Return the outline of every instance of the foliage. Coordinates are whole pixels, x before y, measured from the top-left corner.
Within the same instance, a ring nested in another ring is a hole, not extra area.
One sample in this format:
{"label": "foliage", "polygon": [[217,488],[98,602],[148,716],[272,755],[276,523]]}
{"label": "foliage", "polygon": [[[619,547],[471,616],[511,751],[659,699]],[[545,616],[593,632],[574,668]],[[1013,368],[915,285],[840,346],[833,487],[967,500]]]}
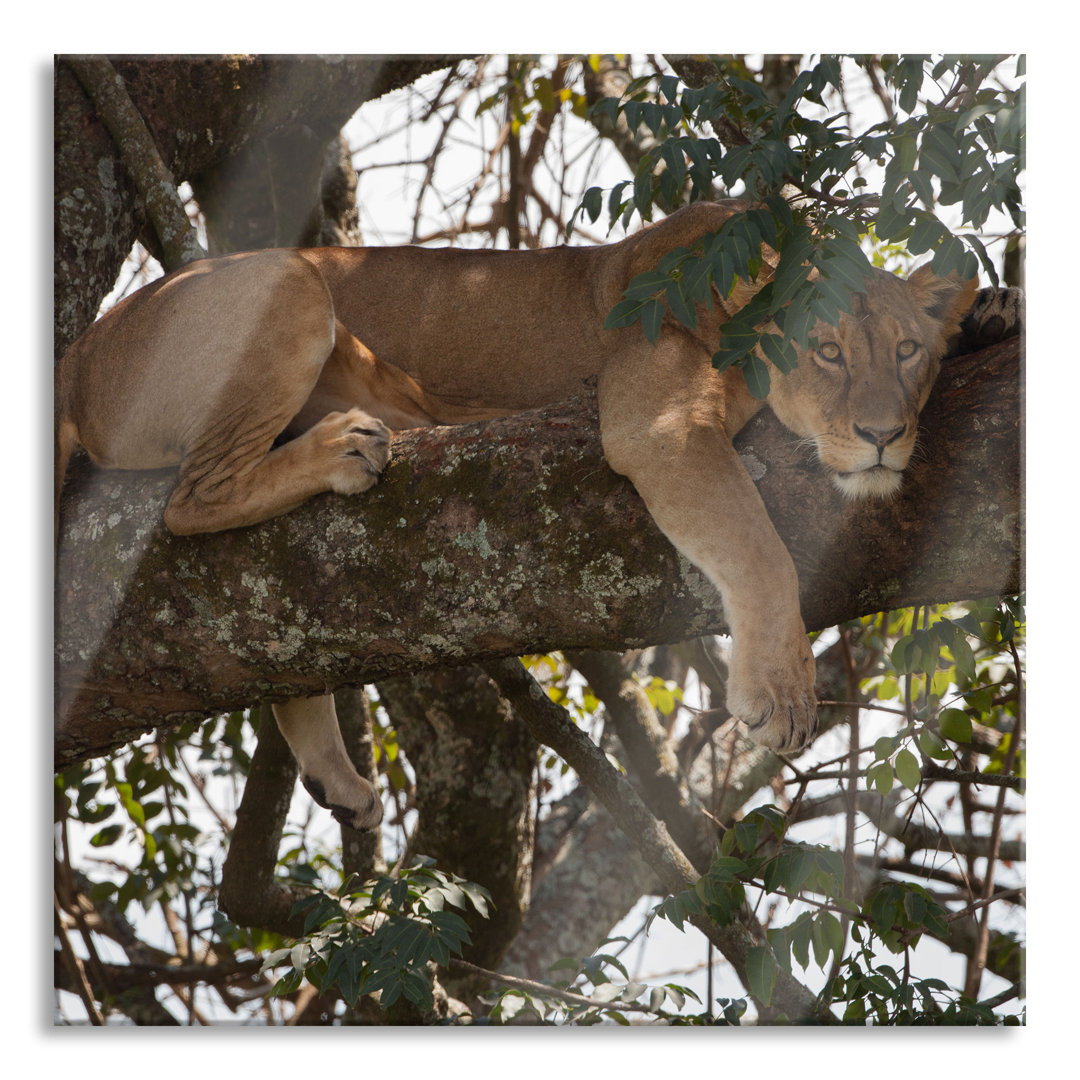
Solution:
{"label": "foliage", "polygon": [[[945,941],[954,918],[926,888],[914,881],[883,879],[869,891],[861,905],[854,902],[842,853],[828,847],[787,840],[789,818],[772,804],[756,808],[727,830],[708,870],[691,889],[662,900],[652,912],[681,928],[691,915],[700,914],[728,926],[743,914],[747,887],[753,885],[763,895],[808,901],[812,906],[787,925],[767,929],[767,943],[751,948],[746,965],[748,989],[761,1004],[769,1006],[778,971],[790,972],[793,958],[805,972],[811,963],[828,976],[821,994],[822,1007],[842,1003],[844,1022],[945,1024],[997,1022],[991,1009],[954,992],[938,978],[911,978],[912,953],[923,933]],[[914,609],[852,623],[879,655],[883,670],[862,681],[878,700],[900,695],[903,680],[908,722],[895,733],[875,740],[864,783],[882,798],[890,793],[894,776],[920,800],[925,784],[922,772],[940,761],[948,761],[957,773],[965,767],[958,754],[972,739],[975,726],[990,730],[1017,723],[1021,674],[1016,662],[1024,623],[1022,597],[972,603],[963,613],[953,608],[926,609],[916,630]],[[880,958],[886,953],[904,955],[904,976]],[[983,771],[988,777],[1001,771],[1000,763],[992,758]],[[1008,769],[1010,776],[1023,777],[1022,760]],[[882,644],[891,630],[894,642],[886,657]]]}
{"label": "foliage", "polygon": [[[785,374],[798,364],[795,348],[809,345],[816,320],[834,325],[872,270],[861,243],[872,228],[879,241],[905,244],[911,255],[932,253],[931,267],[938,276],[976,277],[980,264],[995,285],[998,271],[977,233],[993,210],[1007,212],[1017,230],[1024,226],[1018,182],[1024,163],[1024,84],[1014,91],[985,85],[985,78],[1004,57],[885,57],[880,64],[902,119],[895,117],[853,135],[842,112],[819,118],[827,90],[841,91],[841,58],[827,55],[795,78],[780,101],[771,100],[758,82],[746,77],[741,64],[717,60],[717,80],[691,89],[672,75],[634,79],[621,98],[603,98],[591,107],[614,123],[622,118],[633,131],[644,125],[658,141],[642,156],[634,178],[614,185],[606,199],[609,226],[628,223],[634,213],[650,221],[654,206],[670,212],[682,203],[714,198],[717,181],[729,192],[739,190],[757,203],[690,248],[672,251],[654,268],[635,277],[607,318],[607,327],[625,327],[639,321],[648,340],[656,342],[666,313],[694,330],[697,306],[731,294],[737,280],[767,282],[724,327],[713,361],[718,370],[740,367],[752,394],[763,399],[770,386],[770,365]],[[581,214],[596,222],[605,206],[602,188],[589,188],[568,228]],[[964,233],[947,228],[935,210],[958,205]],[[870,192],[864,171],[872,163],[881,170],[880,192]],[[937,102],[922,97],[926,81],[940,94]]]}
{"label": "foliage", "polygon": [[334,896],[320,891],[296,903],[294,914],[304,913],[304,933],[292,946],[270,952],[263,961],[263,971],[273,970],[287,961],[289,966],[272,991],[279,996],[296,991],[304,977],[324,994],[336,989],[345,1002],[353,1006],[360,996],[377,994],[380,1005],[386,1009],[403,997],[423,1012],[433,1009],[430,964],[446,965],[471,942],[467,921],[450,907],[467,910],[469,906],[486,918],[491,897],[484,887],[436,869],[432,860],[419,855],[395,876],[383,876],[363,887]]}
{"label": "foliage", "polygon": [[[688,1000],[700,1003],[698,996],[689,988],[673,983],[651,986],[631,978],[625,966],[615,954],[597,953],[585,958],[564,957],[551,966],[551,971],[570,970],[573,974],[568,981],[554,982],[549,986],[533,984],[525,988],[517,986],[489,996],[490,1012],[487,1018],[490,1023],[504,1024],[527,1023],[591,1025],[607,1021],[626,1026],[630,1024],[629,1013],[645,1021],[669,1023],[677,1019]],[[608,973],[613,968],[619,972],[620,981],[613,980]]]}

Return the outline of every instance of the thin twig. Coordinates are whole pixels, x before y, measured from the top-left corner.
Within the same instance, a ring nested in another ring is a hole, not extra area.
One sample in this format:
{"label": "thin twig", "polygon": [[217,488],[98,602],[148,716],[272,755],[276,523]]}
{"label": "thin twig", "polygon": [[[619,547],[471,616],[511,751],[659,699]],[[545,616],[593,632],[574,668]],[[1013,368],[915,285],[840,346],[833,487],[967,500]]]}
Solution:
{"label": "thin twig", "polygon": [[450,958],[450,968],[478,975],[514,989],[558,999],[572,1005],[591,1008],[612,1009],[656,1014],[656,1010],[642,1004],[598,1000],[570,991],[562,990],[544,983],[491,971],[457,958]]}
{"label": "thin twig", "polygon": [[71,976],[91,1023],[96,1026],[104,1026],[104,1017],[97,1007],[83,964],[75,953],[63,924],[61,906],[54,890],[54,903],[55,931],[60,943],[62,958]]}
{"label": "thin twig", "polygon": [[1017,887],[996,892],[969,904],[964,908],[948,915],[945,921],[950,922],[966,917],[981,909],[985,909],[989,905],[999,900],[1026,894],[1026,887]]}
{"label": "thin twig", "polygon": [[[972,999],[977,998],[988,953],[990,927],[989,922],[990,907],[988,902],[982,912],[976,950],[969,965],[965,985],[965,994]],[[992,899],[994,875],[1000,850],[1004,804],[1007,789],[1003,786],[999,791],[992,827],[990,845],[982,899],[987,902]],[[1022,709],[1018,709],[1016,724],[1010,740],[1002,770],[1004,776],[1012,773],[1022,733]],[[1021,682],[1021,665],[1014,641],[1009,643],[1015,666],[1017,687]]]}

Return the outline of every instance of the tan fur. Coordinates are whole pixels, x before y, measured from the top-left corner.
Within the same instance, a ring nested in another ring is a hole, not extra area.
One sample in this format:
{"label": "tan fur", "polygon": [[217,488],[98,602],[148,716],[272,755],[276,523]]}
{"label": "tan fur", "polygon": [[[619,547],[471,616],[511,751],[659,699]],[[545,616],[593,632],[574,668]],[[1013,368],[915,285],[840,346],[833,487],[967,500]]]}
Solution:
{"label": "tan fur", "polygon": [[[728,705],[763,744],[789,751],[804,745],[816,731],[814,665],[799,611],[797,573],[730,441],[758,408],[737,371],[716,374],[709,363],[723,323],[754,291],[744,281],[700,315],[694,333],[668,319],[654,347],[636,326],[609,332],[602,323],[631,278],[676,246],[689,246],[746,204],[696,204],[614,245],[519,252],[400,248],[282,250],[243,254],[193,264],[150,285],[115,307],[74,344],[58,368],[56,391],[57,501],[69,453],[80,444],[98,464],[119,468],[180,467],[164,520],[177,533],[241,527],[290,510],[319,490],[353,494],[372,486],[388,457],[388,430],[489,418],[565,399],[597,381],[604,453],[613,468],[633,481],[661,530],[720,590],[734,642]],[[930,390],[944,346],[973,298],[973,283],[941,281],[920,270],[907,283],[882,273],[837,327],[818,326],[819,351],[805,350],[794,374],[773,374],[769,404],[789,428],[816,443],[820,458],[848,495],[891,494],[912,452],[918,414]],[[355,824],[377,823],[369,788],[344,760],[331,705],[310,698],[311,705],[291,703],[282,730],[335,813]],[[274,448],[282,432],[296,438]]]}

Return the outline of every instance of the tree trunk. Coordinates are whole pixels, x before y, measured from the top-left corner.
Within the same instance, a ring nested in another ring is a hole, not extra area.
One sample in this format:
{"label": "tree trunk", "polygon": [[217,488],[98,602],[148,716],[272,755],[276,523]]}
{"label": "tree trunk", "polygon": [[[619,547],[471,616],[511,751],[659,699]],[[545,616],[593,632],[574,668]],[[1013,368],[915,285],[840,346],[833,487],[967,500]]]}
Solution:
{"label": "tree trunk", "polygon": [[[418,822],[410,841],[412,851],[434,857],[439,867],[486,886],[493,898],[489,919],[471,919],[472,941],[463,958],[489,970],[496,967],[519,931],[531,892],[536,765],[538,748],[522,721],[515,715],[490,679],[476,667],[463,667],[378,683],[378,694],[417,777],[415,796]],[[459,997],[461,988],[453,984],[448,987]]]}
{"label": "tree trunk", "polygon": [[[205,56],[115,59],[115,70],[150,133],[164,164],[178,182],[189,180],[216,209],[227,200],[229,210],[244,210],[223,244],[249,247],[270,242],[264,224],[270,202],[282,213],[269,215],[274,229],[269,238],[283,244],[294,230],[321,229],[319,179],[326,151],[350,116],[364,103],[454,62],[456,57],[367,56],[328,57]],[[146,225],[128,163],[100,120],[94,105],[62,56],[54,65],[54,283],[56,306],[54,351],[57,359],[94,318],[103,298],[113,289],[121,265],[138,237],[154,252],[157,246]],[[249,184],[225,197],[224,180],[239,178],[261,184],[255,197]],[[258,166],[289,164],[290,168],[274,178],[288,190],[275,192],[274,182]],[[304,146],[302,159],[289,155]]]}

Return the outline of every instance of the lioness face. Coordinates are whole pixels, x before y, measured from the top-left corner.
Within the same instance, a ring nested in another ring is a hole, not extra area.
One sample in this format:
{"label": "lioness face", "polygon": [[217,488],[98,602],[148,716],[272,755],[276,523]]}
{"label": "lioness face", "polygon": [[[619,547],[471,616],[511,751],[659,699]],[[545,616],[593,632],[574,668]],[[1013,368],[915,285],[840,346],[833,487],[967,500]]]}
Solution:
{"label": "lioness face", "polygon": [[896,493],[916,443],[918,418],[938,374],[945,347],[974,296],[975,282],[936,278],[923,267],[906,281],[883,272],[871,280],[865,294],[855,295],[851,314],[841,314],[838,326],[819,322],[812,333],[817,347],[801,351],[798,369],[786,375],[773,372],[768,403],[786,427],[814,443],[819,460],[832,472],[835,485],[849,498],[888,497]]}

